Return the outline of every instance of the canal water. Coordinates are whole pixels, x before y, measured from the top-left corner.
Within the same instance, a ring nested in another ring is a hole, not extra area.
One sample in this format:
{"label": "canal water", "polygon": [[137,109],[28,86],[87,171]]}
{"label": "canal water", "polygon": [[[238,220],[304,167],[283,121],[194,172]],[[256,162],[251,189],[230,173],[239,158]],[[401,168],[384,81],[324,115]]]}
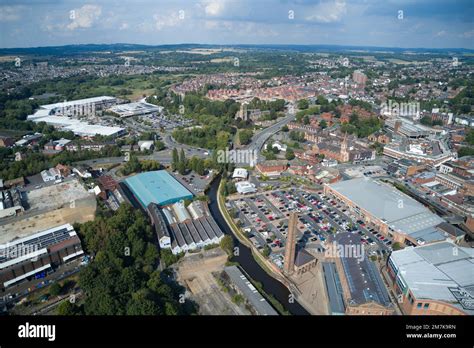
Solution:
{"label": "canal water", "polygon": [[232,258],[231,261],[238,262],[247,274],[254,280],[262,284],[265,292],[273,296],[281,303],[284,308],[294,315],[309,315],[309,313],[296,301],[289,303],[288,298],[289,300],[290,291],[280,282],[267,274],[255,260],[250,249],[238,241],[228,226],[218,208],[217,193],[221,178],[217,177],[212,183],[207,193],[210,199],[209,209],[212,215],[215,220],[224,233],[230,235],[234,240],[234,245],[239,247],[239,255]]}

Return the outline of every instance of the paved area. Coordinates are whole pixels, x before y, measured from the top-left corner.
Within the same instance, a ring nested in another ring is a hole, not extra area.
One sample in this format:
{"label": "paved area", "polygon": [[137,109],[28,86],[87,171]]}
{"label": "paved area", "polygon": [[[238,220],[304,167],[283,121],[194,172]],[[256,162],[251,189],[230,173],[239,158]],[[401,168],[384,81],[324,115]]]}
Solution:
{"label": "paved area", "polygon": [[295,275],[291,277],[301,294],[298,298],[298,301],[303,304],[306,309],[313,315],[329,315],[328,304],[328,297],[326,292],[324,276],[322,268],[322,264],[319,260],[316,267],[301,275]]}
{"label": "paved area", "polygon": [[199,315],[249,315],[250,311],[233,303],[229,295],[221,290],[219,285],[214,277],[213,273],[219,273],[223,271],[227,260],[227,254],[219,248],[206,251],[201,251],[200,253],[188,255],[177,264],[177,281],[186,287],[190,291],[192,300],[199,304]]}

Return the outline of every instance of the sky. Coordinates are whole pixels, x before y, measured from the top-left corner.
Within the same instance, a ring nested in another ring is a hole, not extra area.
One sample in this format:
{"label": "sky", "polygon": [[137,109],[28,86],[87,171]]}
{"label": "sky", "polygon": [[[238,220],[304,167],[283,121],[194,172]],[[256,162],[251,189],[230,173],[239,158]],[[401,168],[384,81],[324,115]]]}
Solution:
{"label": "sky", "polygon": [[71,44],[132,43],[153,45],[189,43],[216,44],[321,44],[414,48],[474,48],[474,0],[244,0],[96,0],[88,1],[66,0],[0,0],[0,48],[20,47],[55,46]]}

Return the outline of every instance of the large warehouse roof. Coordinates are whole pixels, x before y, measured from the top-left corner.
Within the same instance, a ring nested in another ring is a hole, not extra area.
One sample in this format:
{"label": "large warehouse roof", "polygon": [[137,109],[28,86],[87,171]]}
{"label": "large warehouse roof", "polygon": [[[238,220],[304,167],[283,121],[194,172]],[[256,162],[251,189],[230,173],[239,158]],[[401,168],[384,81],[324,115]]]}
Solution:
{"label": "large warehouse roof", "polygon": [[127,117],[137,115],[142,115],[157,112],[161,112],[163,107],[148,103],[144,102],[135,102],[133,103],[121,104],[110,107],[108,110],[109,111],[116,113],[122,117]]}
{"label": "large warehouse roof", "polygon": [[391,264],[395,267],[398,277],[400,277],[417,299],[428,299],[439,300],[452,303],[457,307],[461,307],[470,314],[474,314],[474,306],[469,296],[474,296],[474,250],[467,248],[463,248],[448,242],[441,242],[424,246],[406,248],[392,253],[390,257]]}
{"label": "large warehouse roof", "polygon": [[162,206],[174,203],[184,199],[192,199],[193,194],[188,190],[164,169],[159,171],[153,171],[139,174],[124,180],[135,196],[145,208],[151,203],[155,203]]}
{"label": "large warehouse roof", "polygon": [[56,103],[51,104],[41,105],[41,108],[50,110],[56,108],[60,108],[64,107],[64,108],[73,106],[78,105],[90,104],[99,103],[107,101],[112,102],[112,101],[116,101],[116,97],[104,96],[100,96],[98,97],[94,97],[82,99],[75,100],[71,101],[67,101]]}
{"label": "large warehouse roof", "polygon": [[[339,182],[329,186],[353,202],[359,207],[367,211],[372,215],[386,222],[393,230],[402,232],[408,234],[413,234],[417,232],[425,230],[425,235],[432,235],[431,228],[445,221],[432,213],[420,203],[403,193],[392,187],[365,177]],[[430,236],[430,239],[440,237],[438,236]]]}

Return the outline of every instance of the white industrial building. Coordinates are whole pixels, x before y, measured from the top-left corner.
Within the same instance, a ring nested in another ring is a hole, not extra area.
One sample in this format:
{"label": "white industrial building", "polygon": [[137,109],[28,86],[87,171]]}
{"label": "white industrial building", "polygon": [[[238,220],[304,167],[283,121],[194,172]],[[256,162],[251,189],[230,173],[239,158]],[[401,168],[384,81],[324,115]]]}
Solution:
{"label": "white industrial building", "polygon": [[116,114],[121,117],[129,117],[133,116],[146,115],[156,113],[160,113],[163,109],[163,107],[148,103],[144,102],[135,102],[133,103],[121,104],[110,107],[107,111]]}
{"label": "white industrial building", "polygon": [[242,182],[237,182],[235,185],[236,189],[239,194],[247,194],[256,192],[257,190],[254,184],[247,181],[240,181]]}
{"label": "white industrial building", "polygon": [[154,141],[150,140],[145,140],[143,141],[139,141],[138,144],[140,151],[151,150],[155,149],[154,148]]}
{"label": "white industrial building", "polygon": [[248,177],[248,172],[246,169],[242,168],[235,168],[233,173],[232,178],[238,180],[246,180]]}
{"label": "white industrial building", "polygon": [[93,136],[97,135],[110,136],[118,136],[123,134],[125,130],[120,127],[97,125],[92,125],[84,121],[74,118],[74,116],[95,115],[96,111],[100,110],[117,102],[116,98],[103,96],[59,103],[43,105],[33,114],[28,116],[28,120],[35,122],[44,122],[47,124],[66,131],[72,131],[75,135],[82,136]]}
{"label": "white industrial building", "polygon": [[159,243],[161,248],[170,249],[174,255],[204,247],[207,245],[219,243],[224,235],[214,220],[209,214],[204,212],[202,205],[194,202],[186,207],[183,203],[176,203],[170,206],[163,208],[159,208],[156,204],[152,203],[148,205],[147,209],[156,231]]}

